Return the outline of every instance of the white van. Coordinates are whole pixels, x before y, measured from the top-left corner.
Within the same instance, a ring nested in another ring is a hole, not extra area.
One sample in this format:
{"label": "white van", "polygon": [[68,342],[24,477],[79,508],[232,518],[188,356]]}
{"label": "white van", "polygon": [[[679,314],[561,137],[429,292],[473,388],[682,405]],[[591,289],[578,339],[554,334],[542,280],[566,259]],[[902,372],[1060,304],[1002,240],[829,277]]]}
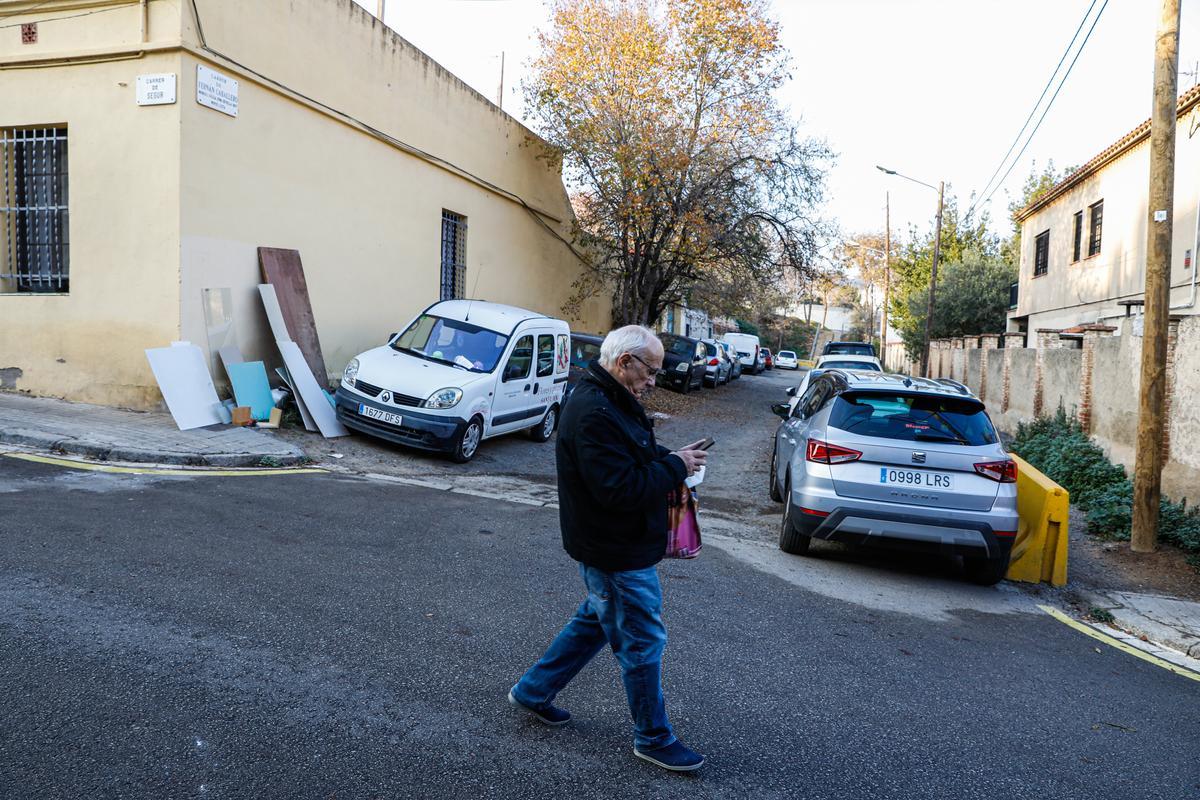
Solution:
{"label": "white van", "polygon": [[555,431],[570,366],[570,331],[566,322],[520,308],[481,301],[454,300],[434,303],[384,345],[360,354],[347,364],[336,397],[337,418],[349,428],[382,439],[422,449],[446,452],[459,463],[471,460],[483,439],[528,428],[534,441],[545,442]]}
{"label": "white van", "polygon": [[755,374],[759,374],[763,368],[759,361],[760,341],[757,335],[730,332],[723,335],[722,340],[732,345],[737,353],[740,362],[743,366],[743,370],[747,370]]}

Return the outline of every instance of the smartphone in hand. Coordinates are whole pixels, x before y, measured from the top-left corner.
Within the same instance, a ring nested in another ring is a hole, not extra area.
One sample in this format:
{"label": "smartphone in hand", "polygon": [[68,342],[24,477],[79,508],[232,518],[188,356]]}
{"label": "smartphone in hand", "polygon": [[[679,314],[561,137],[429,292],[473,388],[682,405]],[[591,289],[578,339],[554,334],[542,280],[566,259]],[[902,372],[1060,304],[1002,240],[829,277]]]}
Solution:
{"label": "smartphone in hand", "polygon": [[709,449],[715,444],[715,440],[710,436],[705,439],[698,445],[697,449],[705,451]]}

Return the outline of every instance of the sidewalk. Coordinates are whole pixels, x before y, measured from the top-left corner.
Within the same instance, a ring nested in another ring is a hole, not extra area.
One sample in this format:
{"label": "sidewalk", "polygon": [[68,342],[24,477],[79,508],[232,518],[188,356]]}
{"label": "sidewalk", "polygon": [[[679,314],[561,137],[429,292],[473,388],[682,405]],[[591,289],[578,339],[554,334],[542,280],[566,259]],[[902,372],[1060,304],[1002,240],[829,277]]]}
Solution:
{"label": "sidewalk", "polygon": [[1121,591],[1101,590],[1084,590],[1079,593],[1092,608],[1110,614],[1115,625],[1139,638],[1157,643],[1195,659],[1200,657],[1200,603],[1172,597]]}
{"label": "sidewalk", "polygon": [[99,406],[0,392],[0,444],[16,444],[51,452],[83,456],[101,460],[198,466],[242,467],[259,466],[287,466],[305,462],[304,451],[264,431],[219,424],[181,432],[169,414],[164,412],[141,413]]}

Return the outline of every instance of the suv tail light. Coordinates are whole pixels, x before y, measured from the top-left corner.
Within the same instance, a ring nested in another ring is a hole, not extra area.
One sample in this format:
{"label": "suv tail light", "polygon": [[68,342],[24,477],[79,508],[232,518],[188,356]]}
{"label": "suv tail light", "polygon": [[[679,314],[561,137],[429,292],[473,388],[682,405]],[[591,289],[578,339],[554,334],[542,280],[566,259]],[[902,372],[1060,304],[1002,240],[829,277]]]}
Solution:
{"label": "suv tail light", "polygon": [[982,476],[1001,483],[1014,483],[1017,479],[1017,467],[1015,462],[1011,460],[1002,460],[1004,461],[985,462],[973,464],[975,471]]}
{"label": "suv tail light", "polygon": [[859,451],[827,443],[821,440],[811,439],[808,441],[806,458],[810,461],[827,464],[833,464],[850,462],[858,460],[863,454]]}
{"label": "suv tail light", "polygon": [[709,366],[715,366],[719,365],[719,359],[714,357],[708,362]]}

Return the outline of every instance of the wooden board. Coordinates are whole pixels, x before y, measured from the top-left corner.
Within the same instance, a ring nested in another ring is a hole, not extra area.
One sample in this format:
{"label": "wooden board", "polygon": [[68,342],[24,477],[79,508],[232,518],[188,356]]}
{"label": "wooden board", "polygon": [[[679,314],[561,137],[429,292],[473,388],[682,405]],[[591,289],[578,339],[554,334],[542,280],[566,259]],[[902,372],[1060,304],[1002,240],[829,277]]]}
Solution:
{"label": "wooden board", "polygon": [[260,267],[265,281],[273,286],[289,336],[298,346],[318,386],[327,389],[329,382],[323,358],[299,252],[291,249],[258,247]]}

